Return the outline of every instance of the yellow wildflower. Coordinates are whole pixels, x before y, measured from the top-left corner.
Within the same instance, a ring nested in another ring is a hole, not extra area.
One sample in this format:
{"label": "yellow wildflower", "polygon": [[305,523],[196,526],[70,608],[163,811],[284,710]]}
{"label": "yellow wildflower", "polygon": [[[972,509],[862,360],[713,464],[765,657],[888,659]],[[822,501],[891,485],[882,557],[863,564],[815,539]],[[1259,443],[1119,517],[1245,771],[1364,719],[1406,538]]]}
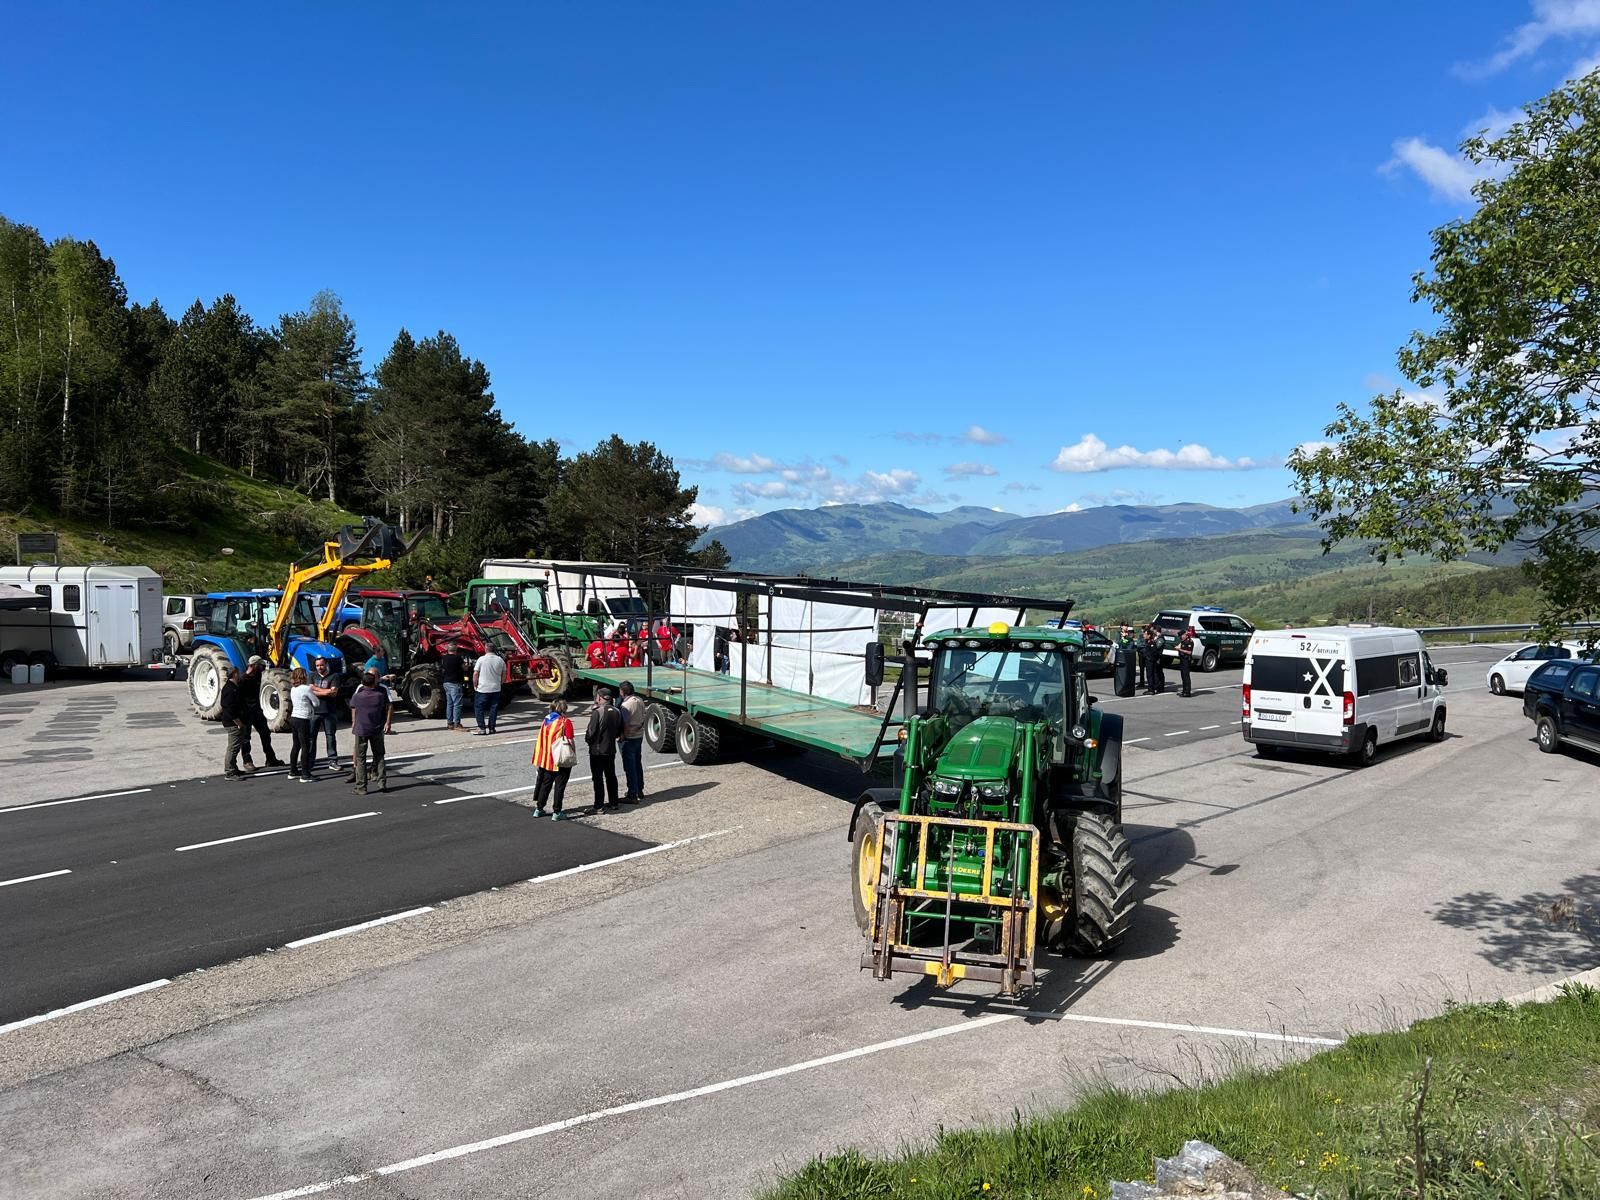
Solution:
{"label": "yellow wildflower", "polygon": [[1487,1173],[1486,1163],[1480,1159],[1475,1159],[1473,1162],[1473,1169],[1478,1172]]}

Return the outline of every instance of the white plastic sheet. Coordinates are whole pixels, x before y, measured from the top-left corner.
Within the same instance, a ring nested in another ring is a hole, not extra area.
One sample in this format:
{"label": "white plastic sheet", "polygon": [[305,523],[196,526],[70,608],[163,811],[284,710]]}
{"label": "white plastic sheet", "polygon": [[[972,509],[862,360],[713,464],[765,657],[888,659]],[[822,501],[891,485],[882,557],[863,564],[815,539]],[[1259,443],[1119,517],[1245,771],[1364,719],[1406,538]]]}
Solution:
{"label": "white plastic sheet", "polygon": [[877,611],[873,608],[779,598],[774,601],[772,620],[772,682],[782,687],[851,704],[864,704],[871,696],[864,680],[864,652],[866,644],[877,637]]}
{"label": "white plastic sheet", "polygon": [[923,635],[947,629],[970,628],[984,629],[994,622],[1002,622],[1008,625],[1016,624],[1019,614],[1017,609],[991,608],[981,608],[977,610],[975,619],[971,607],[939,607],[929,609],[923,624]]}

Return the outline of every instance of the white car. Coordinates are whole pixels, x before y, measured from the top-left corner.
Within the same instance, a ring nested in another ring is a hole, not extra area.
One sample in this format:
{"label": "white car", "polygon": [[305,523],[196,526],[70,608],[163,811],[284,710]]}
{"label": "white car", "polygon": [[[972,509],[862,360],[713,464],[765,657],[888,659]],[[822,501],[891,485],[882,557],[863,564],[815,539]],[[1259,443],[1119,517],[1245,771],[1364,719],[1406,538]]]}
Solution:
{"label": "white car", "polygon": [[1591,657],[1581,645],[1558,642],[1547,645],[1529,644],[1516,649],[1491,667],[1486,678],[1489,691],[1494,695],[1521,694],[1530,675],[1546,662],[1556,659],[1568,659],[1576,657]]}

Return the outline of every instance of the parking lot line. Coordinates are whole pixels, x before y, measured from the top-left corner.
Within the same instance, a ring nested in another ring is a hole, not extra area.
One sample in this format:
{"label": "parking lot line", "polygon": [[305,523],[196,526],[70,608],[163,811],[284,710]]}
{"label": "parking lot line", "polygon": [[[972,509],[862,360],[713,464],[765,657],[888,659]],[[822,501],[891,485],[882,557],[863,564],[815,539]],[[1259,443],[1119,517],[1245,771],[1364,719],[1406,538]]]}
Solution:
{"label": "parking lot line", "polygon": [[10,806],[0,808],[0,814],[29,811],[40,808],[77,803],[93,800],[148,793],[154,789],[148,787],[105,793],[81,797]]}
{"label": "parking lot line", "polygon": [[123,998],[155,989],[168,985],[172,981],[164,978],[88,1000],[83,1001],[49,1012],[0,1026],[0,1034],[30,1026],[108,1003]]}
{"label": "parking lot line", "polygon": [[1125,745],[1135,744],[1151,740],[1149,736],[1137,738],[1129,739],[1124,740]]}
{"label": "parking lot line", "polygon": [[177,847],[175,852],[182,852],[258,838],[288,832],[381,815],[378,811],[366,812],[284,827],[280,827],[206,842]]}
{"label": "parking lot line", "polygon": [[1200,727],[1200,731],[1207,731],[1221,728],[1221,726],[1215,724]]}
{"label": "parking lot line", "polygon": [[1185,735],[1190,733],[1190,730],[1180,730],[1171,732],[1163,734],[1164,737],[1169,737]]}
{"label": "parking lot line", "polygon": [[43,879],[55,877],[72,873],[70,869],[63,869],[54,871],[0,881],[0,887],[5,887]]}
{"label": "parking lot line", "polygon": [[691,843],[725,835],[735,830],[724,829],[684,838],[606,859],[569,868],[530,879],[527,883],[541,883],[589,871],[677,848]]}

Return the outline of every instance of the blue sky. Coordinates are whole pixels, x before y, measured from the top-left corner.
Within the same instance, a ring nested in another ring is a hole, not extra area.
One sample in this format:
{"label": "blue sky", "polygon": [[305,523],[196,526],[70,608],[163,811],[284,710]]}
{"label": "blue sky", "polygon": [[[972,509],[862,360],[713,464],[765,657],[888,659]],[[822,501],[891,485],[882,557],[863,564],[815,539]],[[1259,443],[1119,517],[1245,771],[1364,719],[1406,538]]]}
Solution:
{"label": "blue sky", "polygon": [[1281,457],[1320,432],[1336,404],[1394,384],[1394,351],[1427,316],[1409,304],[1410,276],[1426,264],[1429,229],[1465,211],[1470,175],[1452,150],[1466,131],[1500,120],[1600,56],[1598,0],[1533,3],[1145,6],[886,4],[304,5],[37,5],[11,12],[6,121],[0,123],[0,212],[54,235],[94,238],[115,259],[134,299],[159,298],[171,313],[229,290],[264,323],[332,288],[356,319],[369,368],[403,325],[419,336],[445,327],[490,368],[501,408],[526,433],[586,448],[611,432],[656,441],[701,488],[706,519],[839,500],[891,498],[938,508],[966,502],[1030,513],[1111,501],[1254,503],[1289,493]]}

